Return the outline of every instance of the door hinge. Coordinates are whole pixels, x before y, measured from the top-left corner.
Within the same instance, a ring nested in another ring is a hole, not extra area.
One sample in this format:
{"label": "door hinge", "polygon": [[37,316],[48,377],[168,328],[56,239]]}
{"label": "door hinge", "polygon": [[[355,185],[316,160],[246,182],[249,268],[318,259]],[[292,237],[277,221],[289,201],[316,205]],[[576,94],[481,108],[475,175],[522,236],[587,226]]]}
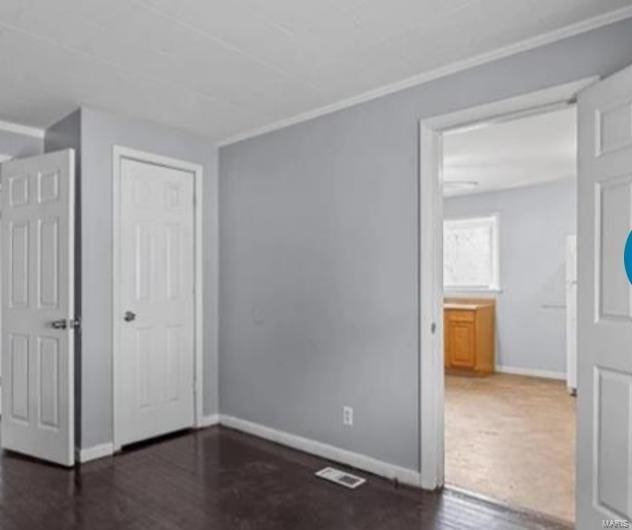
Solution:
{"label": "door hinge", "polygon": [[432,322],[431,325],[431,333],[434,334],[436,333],[436,327],[437,327],[435,322]]}

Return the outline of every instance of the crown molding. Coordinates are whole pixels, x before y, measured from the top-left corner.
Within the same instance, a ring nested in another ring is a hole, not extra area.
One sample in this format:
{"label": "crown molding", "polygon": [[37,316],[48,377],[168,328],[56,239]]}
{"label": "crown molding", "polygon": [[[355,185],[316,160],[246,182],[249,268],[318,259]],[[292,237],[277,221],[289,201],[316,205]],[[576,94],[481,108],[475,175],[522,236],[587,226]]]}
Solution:
{"label": "crown molding", "polygon": [[487,52],[428,71],[363,93],[340,101],[283,119],[273,123],[225,138],[217,143],[217,147],[222,147],[316,118],[416,86],[475,67],[527,51],[596,29],[632,17],[632,5],[615,10],[548,32]]}
{"label": "crown molding", "polygon": [[41,139],[45,138],[45,130],[39,128],[17,124],[12,122],[4,121],[0,120],[0,130]]}

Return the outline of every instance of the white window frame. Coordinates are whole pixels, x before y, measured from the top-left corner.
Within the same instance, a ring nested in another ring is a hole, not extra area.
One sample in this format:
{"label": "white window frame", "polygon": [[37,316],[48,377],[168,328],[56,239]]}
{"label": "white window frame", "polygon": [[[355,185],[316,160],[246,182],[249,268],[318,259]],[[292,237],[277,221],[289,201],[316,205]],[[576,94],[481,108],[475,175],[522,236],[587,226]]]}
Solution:
{"label": "white window frame", "polygon": [[490,223],[492,230],[492,269],[491,273],[492,281],[489,285],[450,285],[444,284],[444,291],[448,293],[465,292],[500,292],[501,288],[500,283],[500,239],[499,235],[500,231],[500,217],[499,213],[495,212],[489,215],[483,215],[453,218],[445,218],[443,228],[445,237],[446,224],[450,224],[456,226],[461,225],[465,226],[480,223]]}

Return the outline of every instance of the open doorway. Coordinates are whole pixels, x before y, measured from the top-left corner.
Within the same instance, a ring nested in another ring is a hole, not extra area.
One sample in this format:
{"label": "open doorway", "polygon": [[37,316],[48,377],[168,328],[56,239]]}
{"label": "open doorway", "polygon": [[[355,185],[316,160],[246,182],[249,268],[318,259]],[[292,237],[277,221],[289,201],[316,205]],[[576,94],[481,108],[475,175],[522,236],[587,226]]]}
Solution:
{"label": "open doorway", "polygon": [[576,306],[566,298],[572,295],[575,265],[571,248],[577,231],[576,108],[571,104],[480,123],[443,134],[443,236],[445,407],[445,483],[516,506],[534,510],[568,521],[574,521],[575,443],[575,400],[572,394],[575,384],[567,365],[575,356],[567,357],[567,324],[575,321]]}
{"label": "open doorway", "polygon": [[[586,79],[420,121],[420,256],[420,314],[421,428],[420,451],[421,486],[426,489],[453,486],[519,507],[528,508],[565,520],[574,518],[574,425],[573,370],[568,369],[566,346],[566,326],[575,324],[566,316],[567,295],[566,256],[576,230],[574,208],[576,179],[574,137],[562,141],[568,160],[556,162],[545,179],[536,166],[511,173],[506,167],[494,168],[483,160],[479,165],[489,171],[488,178],[464,177],[457,155],[444,168],[443,153],[452,140],[480,134],[490,136],[487,156],[494,155],[501,166],[507,149],[501,142],[521,142],[510,129],[519,128],[518,121],[575,120],[575,96],[596,79]],[[454,238],[460,229],[487,235],[486,271],[478,270],[471,256],[465,258],[465,272],[449,271],[472,283],[465,290],[454,277],[447,278],[451,288],[444,291],[444,219],[451,223]],[[556,495],[543,480],[548,475],[558,476],[559,453],[534,465],[533,446],[552,444],[545,436],[557,431],[565,451],[566,477],[557,489],[566,491],[562,509],[535,503],[525,495],[517,499],[516,480],[531,494],[543,493],[549,501]],[[539,123],[531,151],[521,145],[530,160],[538,160],[545,150],[556,150],[545,137],[552,132],[553,124]],[[526,303],[538,316],[533,320],[512,317],[509,322],[523,327],[498,333],[499,322],[507,323],[506,308],[510,293],[517,295],[509,305],[514,309]],[[479,310],[482,324],[486,318],[492,322],[488,340],[490,352],[479,359],[478,351],[483,349],[477,330]],[[517,405],[512,413],[493,407],[482,398],[485,383],[503,383],[489,390],[502,407]],[[555,217],[567,212],[560,239],[547,243]],[[460,348],[453,366],[463,373],[456,375],[445,367],[445,350],[456,347]],[[517,419],[534,420],[534,404],[551,417],[534,421],[540,432],[526,423],[516,427]],[[510,269],[536,259],[518,274],[517,287],[509,287],[506,277]],[[446,310],[456,310],[456,332],[443,327]],[[519,245],[508,258],[501,255],[503,237]],[[557,339],[547,353],[538,341],[553,330]],[[524,340],[526,353],[516,357],[511,353],[518,333]],[[512,454],[528,474],[521,476],[503,452]],[[484,437],[480,440],[457,420],[459,414]],[[527,196],[535,208],[547,205],[547,210],[528,217]],[[554,412],[542,396],[546,389],[553,390],[548,398],[561,410]],[[477,482],[474,473],[463,479],[467,468],[479,470],[485,480]],[[537,188],[549,186],[546,200],[537,198]],[[478,209],[455,205],[469,200],[480,202]],[[493,204],[482,205],[484,195],[498,194]],[[565,211],[552,190],[566,194]],[[519,198],[515,205],[499,196],[513,193]],[[544,262],[554,257],[557,263],[548,263],[541,279],[536,281]],[[449,179],[451,169],[455,170],[444,198],[444,178]],[[534,392],[533,401],[519,384],[527,384]],[[455,454],[473,460],[453,463]],[[485,489],[498,483],[498,476],[506,481],[497,489]],[[454,439],[470,445],[455,449]],[[498,421],[486,426],[481,417]],[[513,431],[513,441],[502,437]],[[525,236],[536,226],[535,236]],[[525,253],[521,259],[514,259],[519,252]],[[499,473],[494,479],[492,464]],[[514,219],[521,210],[526,213]]]}

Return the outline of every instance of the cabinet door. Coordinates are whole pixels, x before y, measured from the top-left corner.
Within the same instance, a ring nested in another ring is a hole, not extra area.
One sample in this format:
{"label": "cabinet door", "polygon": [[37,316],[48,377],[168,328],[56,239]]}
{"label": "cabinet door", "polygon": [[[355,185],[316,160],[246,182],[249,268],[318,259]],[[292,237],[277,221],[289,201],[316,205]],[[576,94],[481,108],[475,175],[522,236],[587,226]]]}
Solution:
{"label": "cabinet door", "polygon": [[471,369],[475,367],[476,361],[476,341],[474,320],[469,318],[463,318],[457,315],[453,316],[448,317],[448,325],[449,329],[447,346],[450,366],[456,368],[466,368]]}
{"label": "cabinet door", "polygon": [[444,311],[444,324],[443,328],[444,336],[444,368],[450,368],[451,364],[450,345],[450,334],[449,315],[449,311]]}

